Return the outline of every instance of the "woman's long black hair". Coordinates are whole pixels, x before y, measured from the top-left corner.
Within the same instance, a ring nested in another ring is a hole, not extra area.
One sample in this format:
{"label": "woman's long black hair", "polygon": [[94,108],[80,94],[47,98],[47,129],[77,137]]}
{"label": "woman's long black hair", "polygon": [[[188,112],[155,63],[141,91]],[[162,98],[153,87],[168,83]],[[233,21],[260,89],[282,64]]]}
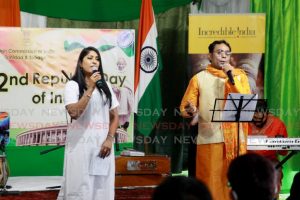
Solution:
{"label": "woman's long black hair", "polygon": [[107,99],[105,103],[106,104],[108,100],[109,102],[109,107],[111,107],[112,101],[112,96],[108,86],[104,78],[104,75],[102,65],[101,57],[99,51],[95,48],[90,46],[83,49],[80,54],[78,59],[76,68],[74,76],[70,79],[77,82],[79,86],[79,100],[83,95],[85,90],[87,90],[87,87],[85,81],[83,69],[82,70],[81,64],[83,60],[83,58],[91,51],[95,51],[99,58],[99,66],[98,70],[100,73],[102,82],[103,82],[100,92],[102,95],[102,90],[106,96]]}

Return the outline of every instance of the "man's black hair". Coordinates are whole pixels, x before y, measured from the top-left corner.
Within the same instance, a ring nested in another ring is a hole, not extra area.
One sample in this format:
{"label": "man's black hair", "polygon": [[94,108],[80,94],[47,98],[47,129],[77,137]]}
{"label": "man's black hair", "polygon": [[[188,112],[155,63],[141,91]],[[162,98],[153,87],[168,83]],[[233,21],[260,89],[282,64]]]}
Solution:
{"label": "man's black hair", "polygon": [[209,53],[213,53],[215,46],[221,44],[226,44],[224,45],[228,46],[228,47],[231,52],[231,47],[229,43],[227,41],[223,40],[217,40],[213,42],[209,45],[208,49],[209,51]]}

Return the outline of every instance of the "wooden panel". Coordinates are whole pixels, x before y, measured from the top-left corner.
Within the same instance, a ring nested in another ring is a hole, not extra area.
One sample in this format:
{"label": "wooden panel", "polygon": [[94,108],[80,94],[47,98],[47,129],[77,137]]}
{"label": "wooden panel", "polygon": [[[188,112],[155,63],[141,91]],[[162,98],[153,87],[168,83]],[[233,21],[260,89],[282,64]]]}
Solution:
{"label": "wooden panel", "polygon": [[166,156],[158,155],[153,155],[147,156],[149,155],[145,156],[137,157],[129,156],[122,156],[116,157],[116,175],[123,174],[155,174],[159,175],[170,174],[171,169],[170,162],[170,158]]}
{"label": "wooden panel", "polygon": [[155,175],[119,175],[115,177],[115,187],[131,187],[148,186],[156,186],[160,184],[164,179],[167,176]]}
{"label": "wooden panel", "polygon": [[152,199],[152,195],[154,191],[154,188],[147,188],[139,187],[141,188],[137,188],[121,189],[116,189],[115,192],[115,200],[150,200]]}
{"label": "wooden panel", "polygon": [[148,155],[146,156],[140,157],[126,156],[122,156],[116,157],[116,168],[115,185],[118,189],[118,187],[134,187],[153,186],[157,186],[163,181],[165,177],[169,176],[171,172],[170,159],[169,157],[160,155]]}

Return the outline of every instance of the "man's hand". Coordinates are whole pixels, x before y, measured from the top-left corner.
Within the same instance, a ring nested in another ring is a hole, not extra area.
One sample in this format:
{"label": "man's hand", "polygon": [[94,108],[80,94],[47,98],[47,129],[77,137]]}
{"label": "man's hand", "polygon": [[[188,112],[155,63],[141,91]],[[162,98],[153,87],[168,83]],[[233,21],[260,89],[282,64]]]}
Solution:
{"label": "man's hand", "polygon": [[222,66],[222,70],[226,73],[229,71],[233,71],[234,69],[235,68],[228,63],[227,63],[223,65]]}
{"label": "man's hand", "polygon": [[188,103],[184,108],[187,114],[191,116],[191,117],[195,115],[196,115],[197,111],[196,105],[195,107],[189,100]]}

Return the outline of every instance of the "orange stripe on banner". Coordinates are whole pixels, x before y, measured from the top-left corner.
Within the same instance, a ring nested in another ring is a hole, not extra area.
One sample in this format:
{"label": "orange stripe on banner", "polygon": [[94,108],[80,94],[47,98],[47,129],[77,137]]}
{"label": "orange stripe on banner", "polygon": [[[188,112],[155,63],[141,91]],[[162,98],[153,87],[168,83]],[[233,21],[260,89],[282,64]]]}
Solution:
{"label": "orange stripe on banner", "polygon": [[20,16],[20,11],[19,0],[0,0],[0,26],[7,26],[20,27],[21,23]]}
{"label": "orange stripe on banner", "polygon": [[8,113],[4,112],[0,112],[0,120],[1,120],[8,117]]}
{"label": "orange stripe on banner", "polygon": [[141,49],[144,42],[149,32],[151,27],[154,22],[154,14],[152,6],[152,0],[142,0],[142,2],[140,14],[139,28],[138,35],[138,44],[136,49],[136,53],[135,72],[134,91],[135,94],[136,92],[136,90],[138,86],[140,79],[140,59]]}

